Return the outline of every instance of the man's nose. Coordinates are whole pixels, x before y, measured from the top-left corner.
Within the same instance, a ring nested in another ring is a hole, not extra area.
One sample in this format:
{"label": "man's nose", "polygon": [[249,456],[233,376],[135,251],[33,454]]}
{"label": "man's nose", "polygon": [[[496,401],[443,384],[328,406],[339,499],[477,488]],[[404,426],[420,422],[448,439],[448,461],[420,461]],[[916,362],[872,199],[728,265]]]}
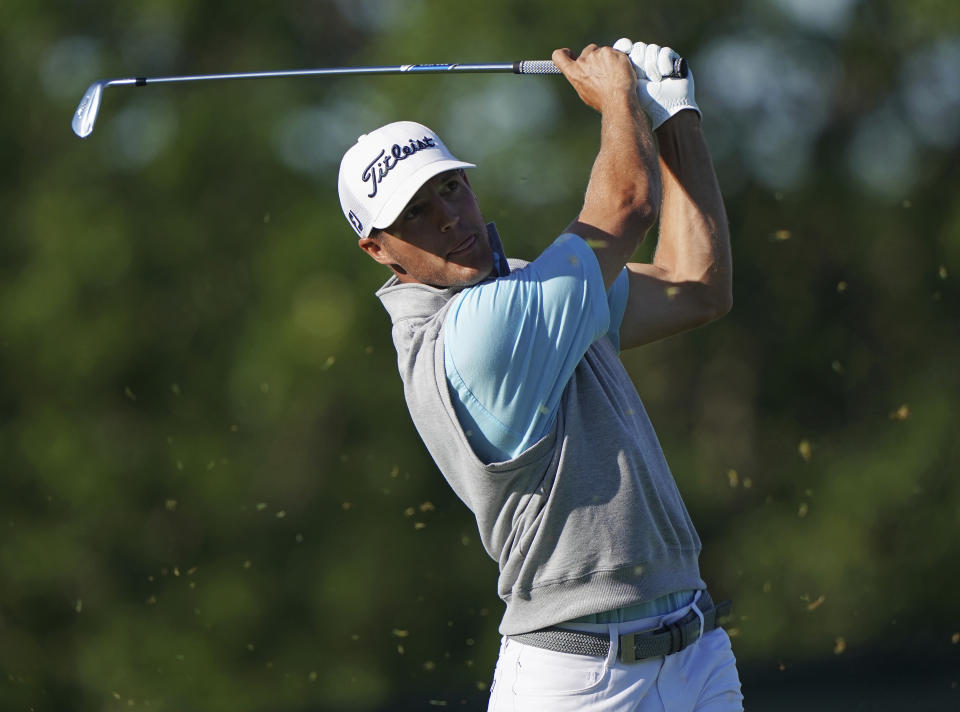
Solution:
{"label": "man's nose", "polygon": [[441,204],[440,214],[441,226],[441,232],[447,232],[458,224],[460,217],[454,206],[451,205],[444,200]]}

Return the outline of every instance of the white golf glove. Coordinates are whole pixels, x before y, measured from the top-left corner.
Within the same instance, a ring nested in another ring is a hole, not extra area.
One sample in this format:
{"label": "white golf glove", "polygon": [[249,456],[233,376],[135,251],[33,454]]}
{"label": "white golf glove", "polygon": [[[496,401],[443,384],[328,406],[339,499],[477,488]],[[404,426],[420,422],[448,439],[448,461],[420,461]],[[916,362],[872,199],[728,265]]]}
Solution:
{"label": "white golf glove", "polygon": [[650,119],[654,130],[681,110],[690,109],[700,112],[694,98],[694,81],[692,73],[688,70],[687,77],[680,79],[669,76],[674,72],[674,62],[679,56],[672,48],[640,42],[633,43],[629,38],[621,38],[612,47],[629,55],[638,75],[637,91],[643,107]]}

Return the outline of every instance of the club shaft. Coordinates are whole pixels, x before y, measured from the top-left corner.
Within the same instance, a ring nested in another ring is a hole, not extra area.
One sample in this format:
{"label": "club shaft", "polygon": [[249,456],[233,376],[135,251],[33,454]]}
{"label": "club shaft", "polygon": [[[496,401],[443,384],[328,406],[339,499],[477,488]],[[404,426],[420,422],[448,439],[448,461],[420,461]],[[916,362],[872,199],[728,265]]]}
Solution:
{"label": "club shaft", "polygon": [[[91,85],[82,99],[74,116],[72,124],[74,132],[81,137],[86,137],[92,132],[104,89],[111,86],[143,86],[154,84],[224,80],[318,76],[438,73],[505,73],[542,75],[547,74],[560,74],[559,70],[551,60],[525,60],[514,62],[490,63],[430,64],[329,68],[271,71],[170,76],[162,77],[136,77],[101,80]],[[671,76],[684,77],[688,74],[685,60],[678,58],[675,63],[674,72]]]}
{"label": "club shaft", "polygon": [[[428,73],[505,73],[528,74],[557,74],[561,72],[551,60],[523,60],[515,62],[399,65],[325,68],[237,73],[230,73],[157,77],[141,77],[108,81],[109,85],[130,85],[143,86],[149,84],[238,79],[277,78],[289,77]],[[686,60],[678,59],[675,64],[674,76],[681,77],[686,76]]]}
{"label": "club shaft", "polygon": [[[348,67],[233,73],[170,76],[162,77],[142,77],[108,80],[107,84],[111,86],[133,85],[142,86],[149,84],[191,82],[199,81],[320,76],[361,75],[420,73],[533,73],[520,71],[518,66],[529,64],[526,62],[510,62],[506,63],[460,64],[432,64]],[[553,70],[540,73],[560,73],[553,65]]]}

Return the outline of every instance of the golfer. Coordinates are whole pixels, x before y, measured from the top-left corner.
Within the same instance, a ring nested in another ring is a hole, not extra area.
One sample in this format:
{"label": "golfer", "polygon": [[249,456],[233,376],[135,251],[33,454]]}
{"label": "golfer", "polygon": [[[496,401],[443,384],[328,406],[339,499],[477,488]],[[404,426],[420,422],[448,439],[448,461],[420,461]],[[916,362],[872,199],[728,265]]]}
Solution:
{"label": "golfer", "polygon": [[[359,247],[393,273],[377,294],[389,314],[408,408],[421,437],[450,486],[475,515],[484,548],[499,565],[498,594],[507,606],[500,627],[502,643],[489,704],[489,711],[742,710],[740,683],[728,636],[719,623],[729,605],[713,601],[698,570],[700,542],[639,397],[617,354],[717,319],[731,308],[731,262],[725,210],[700,125],[692,78],[668,78],[678,56],[672,49],[621,40],[613,47],[588,46],[576,57],[562,48],[552,58],[584,103],[600,112],[600,145],[579,214],[532,263],[506,259],[496,228],[486,224],[465,170],[474,166],[456,159],[434,132],[415,122],[395,122],[362,136],[344,155],[338,176],[342,211],[359,237]],[[659,215],[659,238],[652,265],[628,261]]]}

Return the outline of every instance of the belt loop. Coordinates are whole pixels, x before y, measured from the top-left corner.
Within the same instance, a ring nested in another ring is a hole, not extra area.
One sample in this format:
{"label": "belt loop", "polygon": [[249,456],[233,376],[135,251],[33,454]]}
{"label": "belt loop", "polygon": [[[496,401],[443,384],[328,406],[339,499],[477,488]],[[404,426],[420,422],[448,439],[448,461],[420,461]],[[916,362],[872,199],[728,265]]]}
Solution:
{"label": "belt loop", "polygon": [[705,620],[704,615],[697,604],[703,592],[698,590],[691,605],[692,610],[694,611],[698,618],[700,623],[700,628],[698,637],[695,642],[697,645],[704,636],[705,624]]}
{"label": "belt loop", "polygon": [[612,622],[608,624],[608,630],[610,643],[610,647],[608,653],[605,663],[605,667],[609,668],[616,663],[619,653],[619,646],[621,642],[619,635],[620,624]]}

